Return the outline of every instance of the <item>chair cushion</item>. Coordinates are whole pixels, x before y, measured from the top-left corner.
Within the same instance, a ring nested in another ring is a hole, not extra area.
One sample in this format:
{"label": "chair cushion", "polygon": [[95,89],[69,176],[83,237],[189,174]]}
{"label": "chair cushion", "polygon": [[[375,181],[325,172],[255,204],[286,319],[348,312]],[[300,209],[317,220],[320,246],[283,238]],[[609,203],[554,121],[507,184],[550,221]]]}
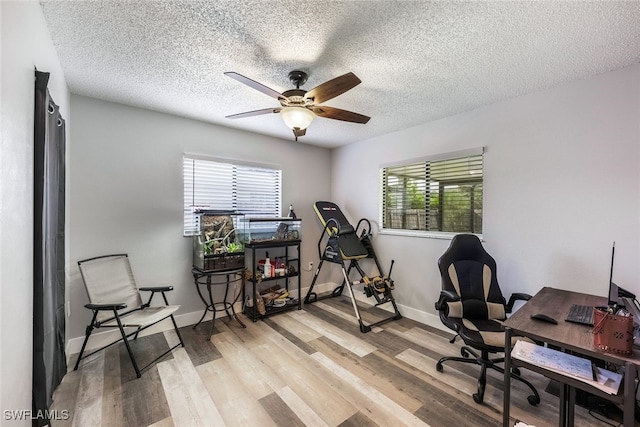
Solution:
{"label": "chair cushion", "polygon": [[[142,327],[154,324],[168,317],[181,307],[178,305],[169,305],[171,306],[150,307],[140,310],[131,312],[122,316],[121,317],[121,321],[124,327]],[[117,323],[115,320],[106,322],[102,326],[113,327],[117,327]]]}
{"label": "chair cushion", "polygon": [[[460,333],[465,343],[479,349],[484,349],[493,352],[504,352],[505,337],[503,322],[498,320],[476,319],[477,320],[467,319],[460,319],[461,328]],[[510,344],[513,346],[517,340],[523,340],[523,337],[513,336]]]}

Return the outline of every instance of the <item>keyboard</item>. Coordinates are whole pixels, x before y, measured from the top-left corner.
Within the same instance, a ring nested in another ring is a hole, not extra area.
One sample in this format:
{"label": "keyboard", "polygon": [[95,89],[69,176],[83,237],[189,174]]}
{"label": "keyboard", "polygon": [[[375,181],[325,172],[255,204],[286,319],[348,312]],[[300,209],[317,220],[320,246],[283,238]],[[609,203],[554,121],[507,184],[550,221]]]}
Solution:
{"label": "keyboard", "polygon": [[593,306],[588,306],[573,304],[570,309],[565,321],[582,324],[586,325],[593,326]]}

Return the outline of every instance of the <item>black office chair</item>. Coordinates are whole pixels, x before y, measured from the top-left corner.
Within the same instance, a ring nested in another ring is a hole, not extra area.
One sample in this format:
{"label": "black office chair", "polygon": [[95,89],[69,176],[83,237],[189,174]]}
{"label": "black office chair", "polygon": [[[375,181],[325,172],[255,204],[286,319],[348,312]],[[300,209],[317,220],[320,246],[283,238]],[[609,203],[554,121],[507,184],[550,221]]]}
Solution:
{"label": "black office chair", "polygon": [[[439,311],[441,322],[457,333],[449,342],[454,343],[457,336],[461,337],[466,345],[461,348],[462,357],[443,357],[436,363],[436,370],[443,372],[443,363],[450,360],[454,361],[478,364],[481,368],[477,391],[472,397],[476,403],[482,403],[486,384],[486,369],[491,368],[504,374],[504,369],[496,364],[504,363],[504,357],[490,359],[489,354],[504,353],[505,334],[502,322],[511,311],[516,300],[528,300],[531,296],[524,294],[514,294],[507,305],[498,284],[496,274],[496,262],[484,249],[480,240],[477,236],[469,234],[461,234],[455,236],[446,252],[442,255],[438,262],[442,280],[442,290],[435,308]],[[539,394],[533,385],[521,377],[518,369],[512,369],[511,377],[524,383],[531,389],[532,393],[527,399],[531,405],[537,405],[540,401]],[[518,337],[514,337],[513,344]]]}

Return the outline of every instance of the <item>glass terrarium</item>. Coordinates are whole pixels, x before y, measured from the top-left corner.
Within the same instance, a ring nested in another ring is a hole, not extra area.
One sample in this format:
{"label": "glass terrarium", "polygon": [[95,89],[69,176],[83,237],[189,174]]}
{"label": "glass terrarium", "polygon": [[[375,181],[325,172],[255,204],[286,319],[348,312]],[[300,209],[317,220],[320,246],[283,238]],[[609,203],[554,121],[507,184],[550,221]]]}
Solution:
{"label": "glass terrarium", "polygon": [[244,215],[233,212],[208,210],[196,212],[196,220],[199,225],[199,233],[193,236],[193,267],[203,271],[223,271],[244,268],[244,243],[239,239],[244,222],[240,220]]}
{"label": "glass terrarium", "polygon": [[295,219],[288,217],[272,218],[243,217],[239,219],[240,226],[238,232],[239,240],[245,244],[253,244],[272,243],[301,240],[301,219]]}

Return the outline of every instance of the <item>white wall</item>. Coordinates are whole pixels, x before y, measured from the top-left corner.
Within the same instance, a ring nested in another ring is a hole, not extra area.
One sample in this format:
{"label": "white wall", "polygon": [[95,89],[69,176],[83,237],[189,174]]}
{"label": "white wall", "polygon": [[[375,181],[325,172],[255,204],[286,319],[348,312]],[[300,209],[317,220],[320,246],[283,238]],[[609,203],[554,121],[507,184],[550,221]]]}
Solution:
{"label": "white wall", "polygon": [[[33,144],[34,68],[51,74],[49,82],[50,93],[69,124],[69,93],[38,2],[21,2],[1,1],[0,5],[1,59],[0,193],[0,410],[31,410],[32,365],[33,227]],[[12,421],[12,425],[30,425],[30,421],[26,420],[21,423]]]}
{"label": "white wall", "polygon": [[[601,295],[607,294],[612,241],[616,242],[614,282],[640,295],[640,64],[628,68],[570,83],[334,150],[332,161],[332,197],[355,220],[362,217],[378,220],[379,184],[379,166],[385,163],[480,146],[485,146],[484,233],[485,247],[498,261],[498,278],[506,296],[518,291],[535,294],[543,285]],[[449,245],[449,240],[379,235],[373,240],[385,267],[392,258],[396,260],[393,273],[397,285],[394,293],[405,314],[439,325],[434,306],[441,286],[436,261]]]}
{"label": "white wall", "polygon": [[[317,252],[314,242],[319,234],[319,227],[312,209],[313,202],[330,196],[330,150],[245,132],[160,113],[74,95],[70,99],[74,123],[72,134],[75,143],[71,149],[69,167],[71,174],[69,209],[72,213],[69,234],[71,278],[68,288],[71,301],[71,316],[68,320],[69,338],[82,337],[91,314],[82,306],[88,301],[76,265],[78,260],[110,253],[128,253],[139,286],[168,282],[176,287],[169,302],[182,305],[179,314],[202,312],[204,307],[197,294],[191,273],[192,257],[192,240],[182,236],[183,199],[182,154],[189,153],[275,165],[283,170],[282,208],[285,215],[291,202],[303,224],[302,266],[313,260],[317,266]],[[309,286],[311,273],[303,272],[302,285]]]}

